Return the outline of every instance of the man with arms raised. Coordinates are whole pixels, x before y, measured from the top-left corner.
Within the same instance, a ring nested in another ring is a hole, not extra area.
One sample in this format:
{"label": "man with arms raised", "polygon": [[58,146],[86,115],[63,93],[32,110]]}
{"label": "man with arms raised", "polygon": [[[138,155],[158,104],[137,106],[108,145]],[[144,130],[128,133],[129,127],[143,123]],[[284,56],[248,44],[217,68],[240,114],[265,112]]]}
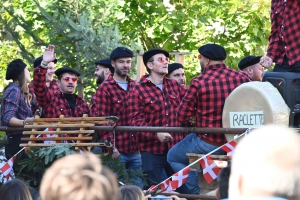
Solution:
{"label": "man with arms raised", "polygon": [[47,87],[46,82],[46,75],[49,62],[52,62],[55,58],[54,49],[54,45],[49,45],[49,47],[45,50],[42,61],[39,67],[34,68],[34,78],[33,83],[37,101],[42,108],[44,113],[44,117],[49,118],[56,118],[63,114],[66,117],[81,117],[85,114],[89,114],[89,108],[87,103],[80,97],[74,93],[77,85],[78,76],[80,76],[79,72],[69,67],[63,67],[56,70],[55,73],[58,78],[57,83],[60,89],[56,90],[51,90]]}
{"label": "man with arms raised", "polygon": [[[54,76],[55,69],[57,61],[56,57],[54,60],[48,63],[47,67],[46,80],[45,78],[46,84],[49,90],[53,90],[54,91],[58,89],[59,88],[56,80],[53,80]],[[37,113],[36,112],[41,116],[45,115],[42,109],[38,104],[36,100],[36,96],[34,92],[34,87],[32,83],[28,85],[30,93],[34,96],[33,97],[31,103],[31,108],[33,113]],[[34,61],[34,69],[40,66],[43,59],[43,56],[39,57]]]}

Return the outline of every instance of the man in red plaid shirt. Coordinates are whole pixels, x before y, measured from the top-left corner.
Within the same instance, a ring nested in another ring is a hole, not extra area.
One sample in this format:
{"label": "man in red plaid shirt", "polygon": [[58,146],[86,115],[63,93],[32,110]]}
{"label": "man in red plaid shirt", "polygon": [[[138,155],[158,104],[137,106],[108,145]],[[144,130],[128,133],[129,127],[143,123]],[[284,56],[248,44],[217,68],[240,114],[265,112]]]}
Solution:
{"label": "man in red plaid shirt", "polygon": [[[114,72],[113,75],[109,75],[107,79],[99,85],[98,89],[93,97],[93,101],[91,107],[91,111],[93,116],[117,116],[119,119],[117,125],[122,126],[129,126],[130,120],[127,102],[128,98],[128,95],[132,90],[135,83],[128,75],[130,71],[133,53],[130,49],[123,47],[118,47],[112,51],[110,56],[111,64],[114,68]],[[135,133],[125,132],[116,132],[115,135],[111,132],[107,133],[101,133],[100,135],[101,139],[106,140],[113,140],[115,147],[119,152],[122,160],[125,164],[127,169],[141,169],[141,156],[139,152],[137,140]],[[142,180],[136,176],[133,183],[141,188],[143,188]]]}
{"label": "man in red plaid shirt", "polygon": [[55,73],[58,78],[57,82],[59,87],[59,90],[51,90],[47,87],[46,82],[46,76],[48,63],[53,61],[55,58],[54,49],[54,45],[49,45],[47,49],[45,50],[42,61],[39,67],[34,68],[34,76],[33,83],[37,101],[42,108],[44,113],[43,116],[46,118],[56,118],[63,114],[66,117],[82,117],[84,113],[89,115],[89,108],[87,103],[80,97],[74,93],[75,89],[77,85],[78,76],[80,76],[79,72],[69,67],[63,67],[55,71]]}
{"label": "man in red plaid shirt", "polygon": [[[198,50],[200,54],[199,56],[202,73],[197,77],[193,79],[181,103],[177,109],[177,119],[181,122],[188,122],[196,111],[196,127],[202,127],[217,128],[222,127],[222,113],[225,100],[234,89],[243,83],[251,81],[245,73],[227,67],[224,62],[226,58],[226,52],[224,48],[215,44],[208,44],[200,47]],[[228,142],[223,134],[199,134],[191,133],[172,148],[168,154],[168,161],[175,172],[179,171],[188,165],[189,161],[186,153],[206,154]],[[194,194],[200,194],[200,189],[198,185],[198,174],[195,172],[190,172],[188,179],[186,183],[189,188]],[[217,154],[224,154],[224,150],[219,150],[214,153]]]}
{"label": "man in red plaid shirt", "polygon": [[[174,80],[169,79],[165,76],[168,72],[169,53],[167,51],[160,49],[151,49],[143,54],[143,60],[149,74],[142,77],[139,83],[136,83],[134,90],[130,94],[128,106],[129,106],[130,115],[132,120],[131,125],[136,126],[151,126],[176,127],[181,126],[175,115],[176,108],[178,107],[185,93],[185,87]],[[166,158],[168,150],[179,141],[183,139],[183,134],[179,133],[175,133],[159,132],[155,133],[147,132],[138,132],[138,138],[139,146],[142,157],[142,167],[146,177],[155,183],[148,182],[148,189],[150,185],[161,183],[161,173],[164,168],[169,177],[175,173],[168,163]]]}
{"label": "man in red plaid shirt", "polygon": [[[56,57],[54,60],[48,63],[47,68],[46,79],[45,79],[48,89],[53,90],[58,90],[59,88],[56,80],[53,79],[55,74],[54,74],[57,61]],[[32,83],[28,85],[29,89],[29,91],[33,96],[31,103],[31,107],[33,114],[39,114],[42,118],[44,113],[43,113],[42,109],[38,104],[36,100],[36,96],[35,96],[33,83]],[[39,56],[34,62],[34,68],[39,67],[43,59],[43,56]]]}
{"label": "man in red plaid shirt", "polygon": [[273,70],[275,72],[300,72],[300,17],[299,13],[300,7],[300,1],[296,0],[272,0],[271,5],[271,33],[269,39],[269,44],[266,56],[261,58],[261,64],[266,67],[269,68],[274,61],[276,65]]}

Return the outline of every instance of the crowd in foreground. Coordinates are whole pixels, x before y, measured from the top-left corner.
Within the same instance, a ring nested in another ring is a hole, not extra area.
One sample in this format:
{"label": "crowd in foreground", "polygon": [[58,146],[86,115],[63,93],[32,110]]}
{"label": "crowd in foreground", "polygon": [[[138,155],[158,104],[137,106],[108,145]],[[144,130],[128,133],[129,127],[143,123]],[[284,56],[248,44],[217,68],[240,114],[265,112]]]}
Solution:
{"label": "crowd in foreground", "polygon": [[[216,192],[217,199],[248,199],[271,200],[300,200],[300,135],[291,129],[282,126],[270,125],[266,125],[251,132],[240,141],[233,156],[231,165],[223,168],[218,178],[218,182],[219,186]],[[40,188],[40,192],[29,190],[27,186],[19,179],[14,179],[4,184],[0,189],[0,199],[7,200],[89,200],[142,200],[151,198],[151,195],[145,196],[143,191],[139,187],[131,185],[126,185],[119,188],[117,180],[114,173],[100,163],[100,159],[94,154],[87,152],[82,154],[75,154],[64,157],[56,161],[46,172],[42,180]],[[180,199],[174,195],[169,198]]]}

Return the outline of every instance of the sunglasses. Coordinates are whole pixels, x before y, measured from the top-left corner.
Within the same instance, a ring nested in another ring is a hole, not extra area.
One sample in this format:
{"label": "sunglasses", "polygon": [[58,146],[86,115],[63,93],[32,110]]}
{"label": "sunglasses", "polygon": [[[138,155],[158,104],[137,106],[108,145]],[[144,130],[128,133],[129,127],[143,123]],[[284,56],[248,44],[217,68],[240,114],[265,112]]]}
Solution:
{"label": "sunglasses", "polygon": [[69,78],[71,77],[64,77],[63,79],[64,81],[69,82],[71,78],[72,81],[73,82],[77,82],[78,78],[77,77]]}
{"label": "sunglasses", "polygon": [[164,58],[160,57],[159,56],[158,61],[162,63],[165,61],[169,62],[169,58],[167,57]]}
{"label": "sunglasses", "polygon": [[198,60],[201,60],[201,56],[202,57],[199,53],[198,58]]}

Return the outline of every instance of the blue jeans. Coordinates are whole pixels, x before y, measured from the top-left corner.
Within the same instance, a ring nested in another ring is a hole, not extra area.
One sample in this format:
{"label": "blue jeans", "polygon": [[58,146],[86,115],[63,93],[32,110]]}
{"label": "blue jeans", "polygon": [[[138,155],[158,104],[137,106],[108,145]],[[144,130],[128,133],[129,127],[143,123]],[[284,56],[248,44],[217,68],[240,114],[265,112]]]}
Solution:
{"label": "blue jeans", "polygon": [[[196,133],[191,133],[188,135],[182,140],[170,149],[167,156],[167,160],[175,172],[177,172],[189,165],[189,160],[186,154],[187,153],[206,154],[212,151],[217,148],[219,147],[217,146],[211,145],[205,142],[199,137],[198,137]],[[187,186],[193,194],[200,194],[200,189],[198,183],[198,172],[192,171],[190,171],[189,176],[186,183]],[[214,152],[214,154],[225,154],[225,151],[221,150],[217,150],[219,151]]]}
{"label": "blue jeans", "polygon": [[[120,154],[122,162],[124,162],[126,166],[126,169],[141,170],[142,168],[141,154],[137,152],[133,153],[128,153],[130,154],[120,153]],[[139,177],[134,177],[133,180],[133,185],[135,185],[142,189],[143,189],[143,182],[141,178]]]}
{"label": "blue jeans", "polygon": [[[146,185],[144,189],[148,189],[150,186],[158,184],[161,182],[162,175],[162,171],[164,168],[167,177],[171,176],[175,173],[168,162],[167,161],[167,155],[165,154],[154,154],[147,152],[141,152],[143,165],[142,166],[144,174],[146,174],[147,182],[147,187]],[[191,193],[187,186],[183,185],[182,186],[176,189],[176,191],[180,193],[187,194]]]}

